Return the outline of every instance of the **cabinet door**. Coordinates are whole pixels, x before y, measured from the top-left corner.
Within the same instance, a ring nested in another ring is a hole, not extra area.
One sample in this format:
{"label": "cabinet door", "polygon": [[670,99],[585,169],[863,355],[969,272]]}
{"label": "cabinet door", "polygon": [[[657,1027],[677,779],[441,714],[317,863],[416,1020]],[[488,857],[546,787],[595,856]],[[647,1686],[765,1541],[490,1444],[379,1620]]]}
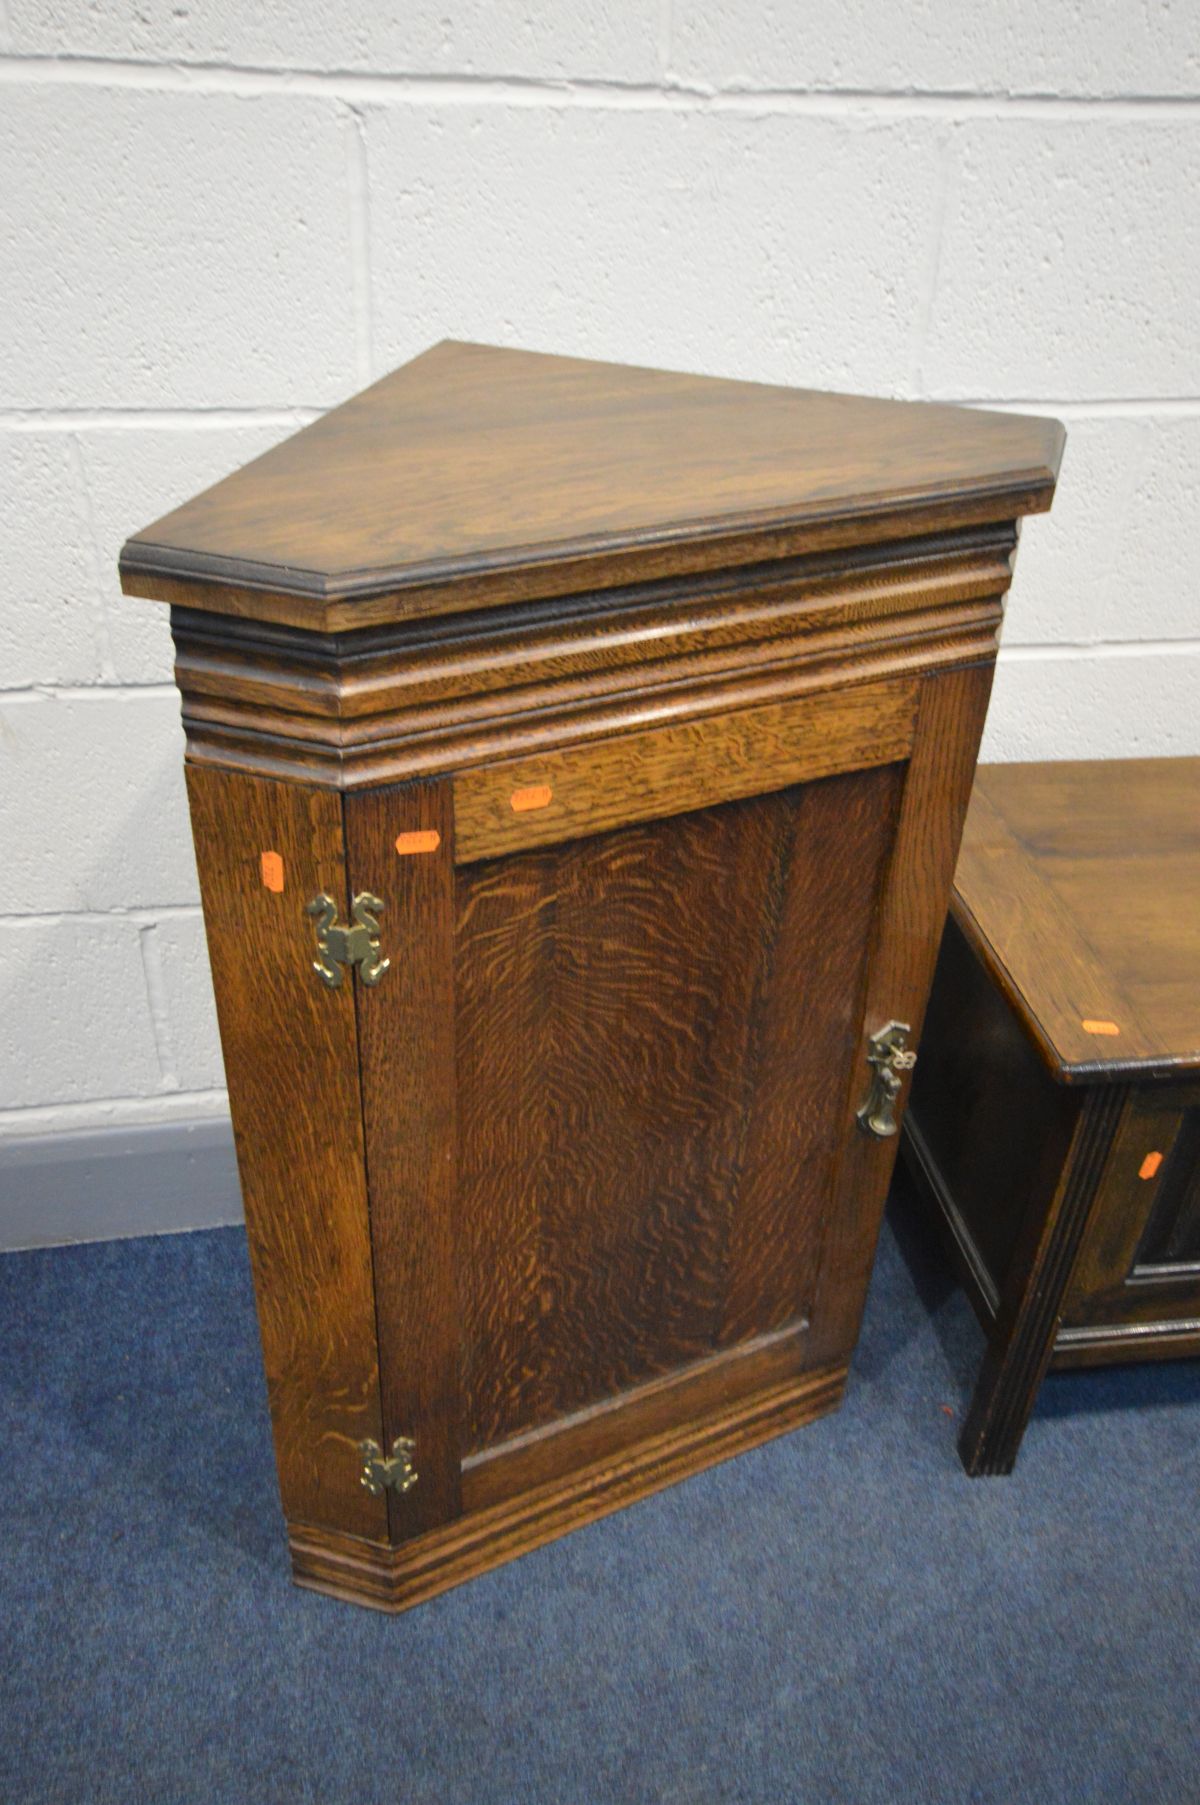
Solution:
{"label": "cabinet door", "polygon": [[394,966],[378,987],[357,989],[385,1431],[417,1441],[420,1484],[389,1503],[393,1535],[405,1536],[556,1477],[707,1405],[727,1406],[815,1368],[843,1366],[855,1337],[894,1145],[860,1133],[853,1114],[868,1086],[867,1036],[898,1013],[917,1031],[950,881],[990,672],[984,667],[926,681],[904,678],[637,733],[345,799],[350,887],[385,899],[383,946]]}

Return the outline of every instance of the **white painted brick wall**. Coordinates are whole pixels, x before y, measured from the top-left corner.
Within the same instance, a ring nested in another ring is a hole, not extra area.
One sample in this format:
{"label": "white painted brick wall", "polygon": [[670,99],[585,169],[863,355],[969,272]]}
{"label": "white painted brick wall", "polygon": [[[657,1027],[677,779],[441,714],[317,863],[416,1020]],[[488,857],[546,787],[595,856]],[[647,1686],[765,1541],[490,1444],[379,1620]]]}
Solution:
{"label": "white painted brick wall", "polygon": [[951,399],[987,394],[1087,398],[1120,395],[1134,374],[1139,395],[1172,397],[1185,374],[1195,374],[1200,332],[1200,133],[1191,115],[1163,123],[1138,118],[1110,121],[971,120],[957,128],[923,370],[930,394]]}
{"label": "white painted brick wall", "polygon": [[717,6],[710,0],[673,0],[672,63],[679,73],[711,84],[781,91],[843,90],[981,95],[1031,94],[1056,96],[1195,95],[1200,85],[1200,43],[1194,5],[1146,0],[976,0],[767,0],[759,6]]}
{"label": "white painted brick wall", "polygon": [[0,936],[0,1136],[221,1112],[223,1081],[180,773],[180,735],[164,611],[118,597],[114,558],[126,534],[438,337],[461,336],[778,381],[1039,409],[1065,417],[1071,436],[1054,515],[1027,523],[984,751],[995,759],[1200,750],[1200,0],[843,0],[715,6],[707,0],[462,0],[456,5],[217,0],[8,0],[0,6]]}
{"label": "white painted brick wall", "polygon": [[5,688],[21,687],[49,678],[66,685],[96,682],[103,669],[105,630],[98,600],[97,570],[76,443],[63,433],[15,432],[0,430],[0,570],[4,587],[0,616],[0,670]]}
{"label": "white painted brick wall", "polygon": [[160,1068],[137,924],[127,917],[76,915],[0,921],[0,1008],[6,1031],[0,1038],[0,1084],[8,1107],[36,1106],[48,1102],[76,1104],[117,1095],[153,1095],[160,1083]]}
{"label": "white painted brick wall", "polygon": [[81,470],[90,505],[113,678],[128,685],[169,684],[173,682],[173,654],[168,610],[160,604],[121,596],[116,560],[134,521],[146,524],[266,450],[305,423],[309,416],[298,414],[275,423],[228,425],[221,419],[184,421],[168,426],[143,421],[99,424],[77,435]]}
{"label": "white painted brick wall", "polygon": [[930,121],[853,119],[585,107],[371,107],[364,122],[371,198],[373,344],[384,369],[428,343],[431,319],[454,319],[456,336],[551,347],[576,354],[834,387],[906,391],[916,354],[942,181],[938,130]]}
{"label": "white painted brick wall", "polygon": [[15,47],[34,53],[213,64],[268,70],[284,69],[454,76],[503,75],[542,78],[654,81],[660,73],[658,16],[654,0],[578,0],[568,5],[534,6],[527,0],[457,0],[457,4],[380,4],[380,0],[342,0],[332,7],[313,0],[273,0],[269,6],[230,0],[183,6],[176,0],[142,0],[100,4],[93,0],[7,0]]}

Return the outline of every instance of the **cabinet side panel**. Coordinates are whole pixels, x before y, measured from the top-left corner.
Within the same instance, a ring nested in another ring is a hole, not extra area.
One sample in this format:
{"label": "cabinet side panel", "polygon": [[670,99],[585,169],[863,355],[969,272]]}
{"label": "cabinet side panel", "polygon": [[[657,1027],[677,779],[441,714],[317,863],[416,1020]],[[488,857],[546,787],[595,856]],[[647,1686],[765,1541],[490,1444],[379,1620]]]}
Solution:
{"label": "cabinet side panel", "polygon": [[[845,1359],[857,1339],[870,1271],[899,1138],[878,1139],[858,1128],[856,1110],[868,1090],[865,1038],[896,1018],[911,1024],[910,1046],[918,1043],[950,892],[994,670],[992,660],[981,664],[928,676],[924,682],[918,708],[916,735],[902,796],[900,820],[886,877],[880,892],[867,981],[863,1044],[855,1061],[842,1117],[842,1158],[833,1197],[813,1329],[814,1359]],[[900,1097],[901,1113],[909,1088],[905,1084]]]}
{"label": "cabinet side panel", "polygon": [[971,1274],[972,1285],[992,1314],[1005,1282],[1026,1212],[1049,1206],[1069,1143],[1075,1110],[1072,1095],[1055,1082],[1010,1005],[979,962],[952,915],[947,920],[928,1007],[906,1124],[914,1149],[913,1158]]}
{"label": "cabinet side panel", "polygon": [[386,1508],[360,1485],[359,1440],[381,1438],[381,1419],[352,984],[328,991],[313,972],[314,926],[304,904],[324,891],[345,911],[345,888],[340,799],[333,793],[189,766],[191,814],[235,1136],[284,1511],[290,1521],[333,1527],[365,1537],[386,1535]]}
{"label": "cabinet side panel", "polygon": [[397,1436],[413,1439],[417,1483],[409,1492],[389,1495],[392,1536],[407,1537],[449,1521],[460,1509],[459,1326],[455,1278],[455,1114],[453,944],[454,828],[451,786],[446,782],[416,782],[349,795],[344,802],[350,887],[386,899],[379,915],[381,951],[391,964],[376,985],[356,985],[362,1062],[363,1105],[379,1331],[383,1412],[389,1447]]}

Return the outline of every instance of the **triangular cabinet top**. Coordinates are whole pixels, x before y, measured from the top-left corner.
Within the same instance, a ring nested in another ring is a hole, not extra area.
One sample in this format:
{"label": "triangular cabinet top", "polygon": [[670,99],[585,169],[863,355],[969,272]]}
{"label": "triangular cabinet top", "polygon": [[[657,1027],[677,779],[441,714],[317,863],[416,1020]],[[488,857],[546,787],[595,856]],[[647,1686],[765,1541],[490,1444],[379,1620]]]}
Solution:
{"label": "triangular cabinet top", "polygon": [[1015,518],[1050,506],[1064,438],[1052,419],[758,385],[448,341],[439,344],[128,540],[120,561],[125,592],[196,607],[329,631],[738,566],[816,551]]}

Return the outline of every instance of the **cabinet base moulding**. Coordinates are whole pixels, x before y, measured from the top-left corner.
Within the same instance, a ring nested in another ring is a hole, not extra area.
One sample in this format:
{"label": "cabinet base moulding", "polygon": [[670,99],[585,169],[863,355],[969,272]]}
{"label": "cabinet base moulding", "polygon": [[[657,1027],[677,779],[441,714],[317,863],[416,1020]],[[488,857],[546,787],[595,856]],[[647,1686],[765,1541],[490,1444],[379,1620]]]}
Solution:
{"label": "cabinet base moulding", "polygon": [[303,1524],[288,1525],[293,1576],[298,1585],[385,1611],[400,1612],[691,1475],[802,1426],[838,1408],[843,1396],[848,1367],[844,1363],[805,1373],[713,1415],[643,1441],[618,1458],[599,1461],[564,1478],[394,1546]]}

